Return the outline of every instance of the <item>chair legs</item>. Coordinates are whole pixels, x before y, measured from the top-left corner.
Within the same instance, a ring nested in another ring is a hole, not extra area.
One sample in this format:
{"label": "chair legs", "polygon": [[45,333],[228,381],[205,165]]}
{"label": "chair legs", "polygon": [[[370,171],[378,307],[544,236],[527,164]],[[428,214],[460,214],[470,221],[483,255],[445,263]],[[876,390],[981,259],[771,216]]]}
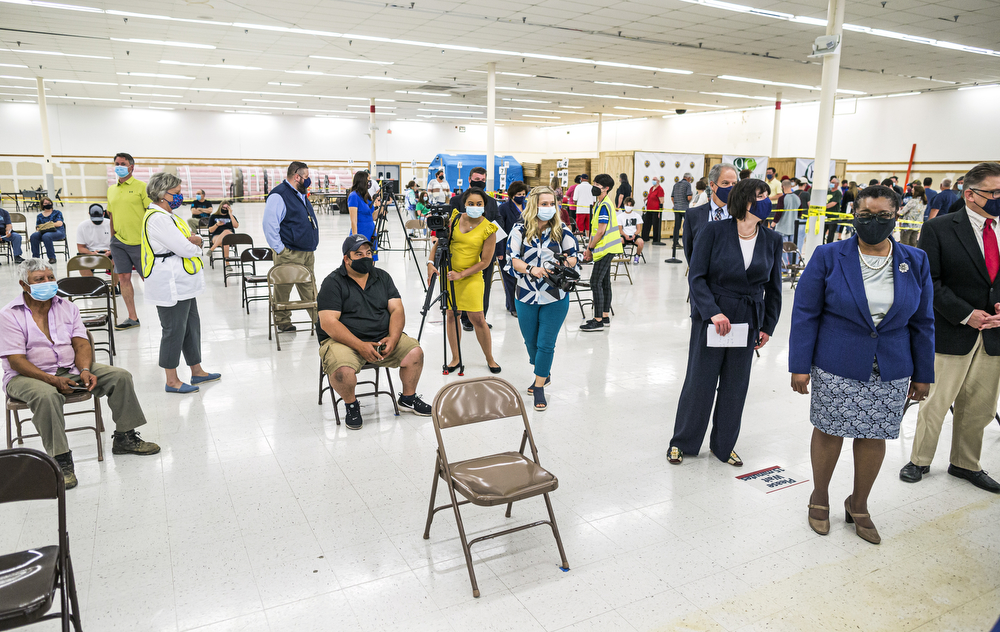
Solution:
{"label": "chair legs", "polygon": [[[367,368],[374,368],[375,372],[374,380],[357,381],[357,385],[368,384],[373,385],[374,389],[372,392],[356,393],[356,397],[388,395],[393,403],[394,413],[397,418],[400,414],[395,394],[391,373],[388,367],[363,367]],[[329,390],[333,401],[336,424],[341,425],[339,410],[339,404],[343,401],[328,382],[328,378],[321,365],[319,373],[319,384],[318,405],[322,405],[324,392]],[[385,370],[389,390],[380,390],[380,375],[382,370]]]}

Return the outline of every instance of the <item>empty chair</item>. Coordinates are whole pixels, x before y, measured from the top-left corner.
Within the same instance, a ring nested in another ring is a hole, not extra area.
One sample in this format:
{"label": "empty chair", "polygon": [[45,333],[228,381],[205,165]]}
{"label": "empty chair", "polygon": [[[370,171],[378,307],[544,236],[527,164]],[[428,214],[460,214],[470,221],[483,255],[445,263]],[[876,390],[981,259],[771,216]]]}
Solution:
{"label": "empty chair", "polygon": [[[438,444],[438,448],[424,538],[429,539],[431,524],[436,511],[453,508],[474,595],[480,597],[471,555],[471,546],[481,541],[537,526],[548,525],[556,541],[563,570],[569,568],[549,496],[558,486],[558,479],[540,465],[537,451],[523,402],[517,390],[507,381],[492,377],[459,380],[445,386],[436,395],[432,409],[432,420]],[[459,426],[518,416],[524,424],[519,450],[499,453],[455,462],[448,461],[442,431]],[[480,506],[507,505],[506,517],[511,517],[512,503],[539,495],[543,496],[549,520],[541,520],[491,533],[468,541],[459,506],[470,503]],[[434,506],[439,479],[445,480],[451,503],[438,507]],[[530,456],[524,454],[526,445],[530,447]],[[464,497],[463,501],[457,500],[456,491]]]}
{"label": "empty chair", "polygon": [[431,239],[426,227],[426,222],[421,219],[413,219],[405,221],[404,225],[405,229],[410,235],[409,239],[412,244],[423,243],[423,248],[425,253],[429,251]]}
{"label": "empty chair", "polygon": [[113,365],[113,360],[116,352],[114,335],[113,296],[110,286],[100,278],[94,277],[66,277],[58,281],[59,294],[71,301],[91,300],[98,301],[98,305],[89,305],[77,306],[88,332],[96,330],[105,330],[108,335],[108,341],[95,344],[96,349],[108,353],[109,365]]}
{"label": "empty chair", "polygon": [[[310,337],[315,333],[315,321],[312,315],[318,306],[315,300],[309,301],[300,299],[294,301],[290,299],[284,302],[277,301],[276,286],[286,284],[310,284],[315,287],[313,275],[309,269],[299,264],[288,263],[274,266],[269,270],[267,275],[269,306],[269,334],[268,339],[272,340],[272,333],[277,346],[277,350],[281,350],[280,344],[279,331],[275,322],[275,312],[284,311],[307,310],[309,313]],[[290,321],[294,324],[305,324],[307,321]]]}
{"label": "empty chair", "polygon": [[87,255],[79,254],[69,259],[66,265],[68,277],[73,272],[82,272],[84,269],[92,272],[99,272],[108,274],[110,279],[110,286],[113,292],[112,307],[114,322],[118,322],[117,313],[117,297],[120,293],[118,276],[114,269],[114,264],[110,258],[102,255]]}
{"label": "empty chair", "polygon": [[806,262],[804,257],[794,242],[786,241],[783,245],[784,260],[783,267],[787,274],[785,279],[789,281],[791,289],[795,289],[799,277],[806,266]]}
{"label": "empty chair", "polygon": [[[248,315],[250,301],[268,300],[268,296],[264,294],[250,294],[249,289],[267,285],[267,275],[259,274],[255,266],[259,262],[274,262],[274,251],[269,248],[249,248],[240,253],[241,295],[242,293],[241,305],[245,306]],[[251,273],[247,274],[248,265]]]}
{"label": "empty chair", "polygon": [[253,240],[251,236],[246,234],[229,234],[223,236],[221,249],[225,252],[227,248],[229,251],[229,256],[223,258],[224,286],[228,287],[228,278],[232,277],[243,276],[241,256],[238,250],[238,245],[244,245],[253,248]]}
{"label": "empty chair", "polygon": [[[63,475],[57,462],[42,452],[23,448],[0,452],[0,504],[26,501],[55,500],[58,506],[57,544],[21,551],[0,556],[0,629],[6,630],[25,626],[45,620],[61,619],[63,632],[69,632],[71,626],[77,632],[82,630],[73,568],[69,550]],[[49,613],[59,591],[60,612]]]}

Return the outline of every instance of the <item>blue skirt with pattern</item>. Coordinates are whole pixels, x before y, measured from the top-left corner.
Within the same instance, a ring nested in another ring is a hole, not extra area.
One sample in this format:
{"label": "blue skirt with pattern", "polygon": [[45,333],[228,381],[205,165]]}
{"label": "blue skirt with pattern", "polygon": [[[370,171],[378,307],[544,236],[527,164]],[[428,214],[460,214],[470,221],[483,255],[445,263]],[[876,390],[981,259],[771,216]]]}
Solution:
{"label": "blue skirt with pattern", "polygon": [[815,366],[811,370],[812,389],[810,419],[814,427],[827,434],[849,438],[880,439],[898,439],[910,378],[903,378],[883,383],[876,362],[869,381],[865,382],[850,379],[827,372]]}

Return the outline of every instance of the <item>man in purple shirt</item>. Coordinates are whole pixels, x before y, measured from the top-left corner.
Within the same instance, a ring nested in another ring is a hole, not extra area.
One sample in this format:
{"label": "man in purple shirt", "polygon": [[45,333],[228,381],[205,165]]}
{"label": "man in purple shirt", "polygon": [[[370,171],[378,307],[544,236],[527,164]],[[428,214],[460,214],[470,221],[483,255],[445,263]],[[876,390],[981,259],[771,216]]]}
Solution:
{"label": "man in purple shirt", "polygon": [[67,490],[77,485],[72,456],[66,436],[64,413],[65,396],[83,387],[96,397],[107,396],[116,427],[113,437],[113,454],[151,455],[160,452],[159,445],[141,440],[135,428],[145,424],[146,420],[135,393],[131,374],[126,370],[93,362],[91,346],[78,308],[71,302],[56,296],[56,280],[52,267],[40,259],[30,259],[20,265],[20,283],[23,293],[0,310],[0,356],[4,372],[3,383],[8,396],[26,403],[32,412],[32,422],[41,437],[45,450],[61,465]]}

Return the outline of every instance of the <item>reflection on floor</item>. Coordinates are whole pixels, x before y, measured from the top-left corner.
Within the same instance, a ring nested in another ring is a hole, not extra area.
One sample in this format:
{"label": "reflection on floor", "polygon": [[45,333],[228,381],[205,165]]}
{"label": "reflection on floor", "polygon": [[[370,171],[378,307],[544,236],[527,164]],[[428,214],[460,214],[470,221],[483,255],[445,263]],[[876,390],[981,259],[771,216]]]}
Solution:
{"label": "reflection on floor", "polygon": [[[547,412],[530,412],[542,463],[561,479],[553,498],[572,571],[560,572],[555,545],[547,531],[538,528],[485,542],[473,549],[482,598],[473,599],[452,515],[439,512],[429,541],[421,539],[436,446],[429,418],[393,415],[389,401],[361,400],[365,426],[357,433],[335,425],[331,401],[316,405],[317,344],[306,332],[285,336],[280,353],[267,339],[266,303],[241,311],[238,284],[224,288],[220,269],[206,269],[208,289],[200,298],[205,368],[225,376],[192,396],[167,395],[156,362],[160,332],[155,309],[138,298],[142,328],[118,333],[117,364],[132,370],[149,422],[140,432],[164,447],[156,457],[112,456],[98,464],[92,437],[71,435],[80,486],[68,493],[69,526],[86,629],[100,631],[518,630],[987,630],[1000,614],[1000,500],[946,474],[950,417],[931,474],[917,485],[901,483],[895,474],[908,458],[917,411],[908,413],[900,440],[888,442],[886,460],[869,505],[884,542],[877,548],[857,538],[834,510],[831,535],[819,538],[805,524],[809,483],[768,495],[733,477],[776,464],[809,475],[808,399],[791,393],[786,365],[788,318],[794,293],[787,289],[780,328],[756,361],[738,450],[747,465],[738,471],[703,454],[671,467],[664,457],[685,367],[688,326],[684,266],[663,264],[667,249],[652,248],[648,263],[633,267],[634,286],[623,277],[614,283],[616,317],[610,332],[580,334],[580,311],[573,307],[558,343]],[[501,284],[495,284],[490,319],[501,376],[523,389],[532,379],[516,320],[504,311]],[[49,542],[54,538],[54,512],[33,504],[0,507],[0,553]],[[409,334],[417,335],[423,294],[414,263],[395,251],[383,254],[378,264],[391,272],[403,295]],[[497,422],[468,429],[450,449],[452,458],[510,448],[512,426]],[[429,400],[450,377],[441,376],[441,313],[434,311],[424,332],[425,371],[418,390]],[[545,515],[538,498],[516,505],[511,520],[498,509],[463,508],[469,535]],[[323,215],[316,269],[321,278],[337,266],[349,224],[345,216]],[[850,493],[852,458],[848,443],[832,487],[833,506]],[[235,212],[245,230],[262,244],[261,204],[243,204]],[[466,337],[467,376],[488,376],[485,360],[472,335]],[[986,430],[984,468],[1000,470],[1000,426]],[[0,298],[5,304],[17,293],[14,269],[0,266]],[[84,205],[65,209],[70,229],[86,218]],[[393,225],[393,246],[400,246],[401,230]]]}

